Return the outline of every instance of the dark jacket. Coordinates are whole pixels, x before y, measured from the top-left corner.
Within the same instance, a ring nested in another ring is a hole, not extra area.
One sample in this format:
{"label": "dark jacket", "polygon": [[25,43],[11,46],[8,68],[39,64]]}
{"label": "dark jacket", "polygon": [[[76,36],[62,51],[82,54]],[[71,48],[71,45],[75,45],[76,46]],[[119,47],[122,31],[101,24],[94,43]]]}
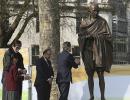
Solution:
{"label": "dark jacket", "polygon": [[78,68],[78,65],[73,61],[75,60],[73,56],[73,55],[66,51],[64,51],[60,53],[58,57],[58,61],[57,76],[56,81],[57,83],[68,82],[72,82],[72,76],[71,69],[72,67],[77,68]]}
{"label": "dark jacket", "polygon": [[23,61],[23,57],[22,56],[19,52],[17,53],[14,52],[12,48],[10,48],[5,52],[3,60],[3,68],[4,66],[3,70],[5,71],[8,71],[10,67],[11,63],[11,57],[14,55],[16,55],[18,59],[17,63],[16,64],[16,65],[18,68],[25,69],[24,66]]}
{"label": "dark jacket", "polygon": [[39,59],[38,60],[36,64],[36,68],[37,74],[36,72],[36,77],[35,81],[34,86],[37,86],[42,85],[47,82],[48,79],[52,77],[50,76],[54,76],[53,67],[52,69],[51,61],[50,60],[46,60],[48,61],[46,62],[44,57],[42,57]]}

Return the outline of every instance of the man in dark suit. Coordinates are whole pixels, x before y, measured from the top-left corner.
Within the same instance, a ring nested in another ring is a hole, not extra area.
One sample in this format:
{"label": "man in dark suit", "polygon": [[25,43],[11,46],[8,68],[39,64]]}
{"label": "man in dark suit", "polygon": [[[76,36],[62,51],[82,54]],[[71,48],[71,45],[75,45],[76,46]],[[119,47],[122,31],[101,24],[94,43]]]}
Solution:
{"label": "man in dark suit", "polygon": [[63,45],[63,51],[59,54],[58,59],[58,64],[57,75],[56,82],[57,82],[60,93],[60,97],[59,100],[67,100],[70,86],[70,82],[72,82],[72,76],[71,69],[72,67],[77,68],[78,68],[78,65],[80,61],[78,60],[80,59],[74,59],[73,55],[70,53],[71,49],[71,45],[70,42],[64,42]]}
{"label": "man in dark suit", "polygon": [[37,96],[38,100],[49,100],[50,98],[50,94],[52,81],[54,76],[54,74],[51,63],[50,59],[51,53],[51,49],[49,49],[51,48],[47,49],[43,52],[43,56],[37,61],[36,66],[36,70],[37,72],[35,81],[34,85],[36,89],[37,93]]}

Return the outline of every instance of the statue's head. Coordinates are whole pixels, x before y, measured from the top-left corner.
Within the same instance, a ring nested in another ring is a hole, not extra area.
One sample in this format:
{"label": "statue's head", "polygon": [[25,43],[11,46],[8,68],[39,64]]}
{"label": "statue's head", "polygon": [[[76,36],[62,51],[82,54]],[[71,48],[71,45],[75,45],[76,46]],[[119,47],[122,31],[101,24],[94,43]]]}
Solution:
{"label": "statue's head", "polygon": [[89,8],[90,14],[92,17],[96,17],[98,15],[99,11],[99,7],[97,3],[93,2],[92,1],[89,5]]}

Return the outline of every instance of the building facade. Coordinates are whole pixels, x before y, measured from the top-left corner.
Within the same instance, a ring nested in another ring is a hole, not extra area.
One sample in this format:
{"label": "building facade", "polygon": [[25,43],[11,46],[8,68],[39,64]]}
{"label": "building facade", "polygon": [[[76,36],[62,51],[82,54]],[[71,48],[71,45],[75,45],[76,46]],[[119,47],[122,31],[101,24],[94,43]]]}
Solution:
{"label": "building facade", "polygon": [[113,43],[113,63],[116,64],[127,64],[128,62],[128,39],[127,24],[127,18],[126,11],[127,13],[126,8],[126,2],[123,2],[123,0],[111,0],[110,2],[112,6],[114,9],[113,19],[112,23],[112,27]]}
{"label": "building facade", "polygon": [[130,0],[127,4],[127,16],[128,28],[128,58],[127,56],[128,59],[129,64],[130,62]]}

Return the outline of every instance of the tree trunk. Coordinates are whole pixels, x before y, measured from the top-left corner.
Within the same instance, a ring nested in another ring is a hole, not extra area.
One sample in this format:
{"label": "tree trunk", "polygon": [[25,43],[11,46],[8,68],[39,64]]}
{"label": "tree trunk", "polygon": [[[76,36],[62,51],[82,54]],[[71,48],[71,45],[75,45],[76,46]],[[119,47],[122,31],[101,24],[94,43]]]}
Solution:
{"label": "tree trunk", "polygon": [[[10,14],[8,5],[9,3],[9,1],[7,0],[0,0],[0,48],[3,48],[7,47],[7,44],[14,32],[17,27],[18,26],[21,19],[24,13],[28,10],[28,6],[31,0],[25,0],[25,1],[21,9],[20,9],[18,14],[17,14],[16,18],[12,24],[13,25],[9,26],[9,14]],[[22,30],[22,33],[19,34],[22,34],[23,33],[27,23],[29,19],[28,17],[26,22],[25,20],[25,23],[21,30],[20,31]],[[18,39],[21,35],[17,34],[19,35]]]}
{"label": "tree trunk", "polygon": [[9,25],[8,12],[7,4],[7,0],[0,0],[0,47],[7,47],[7,43],[4,42],[7,40],[3,37],[7,36],[7,33]]}
{"label": "tree trunk", "polygon": [[[58,0],[39,0],[39,12],[40,28],[40,54],[42,55],[43,50],[48,47],[51,47],[53,52],[52,55],[52,62],[53,68],[55,75],[56,78],[56,71],[57,73],[56,69],[57,63],[56,65],[57,57],[58,52],[59,54],[60,48],[60,30],[59,21],[60,23],[59,14],[59,7]],[[52,85],[51,100],[58,100],[57,86],[55,81],[55,77]]]}

